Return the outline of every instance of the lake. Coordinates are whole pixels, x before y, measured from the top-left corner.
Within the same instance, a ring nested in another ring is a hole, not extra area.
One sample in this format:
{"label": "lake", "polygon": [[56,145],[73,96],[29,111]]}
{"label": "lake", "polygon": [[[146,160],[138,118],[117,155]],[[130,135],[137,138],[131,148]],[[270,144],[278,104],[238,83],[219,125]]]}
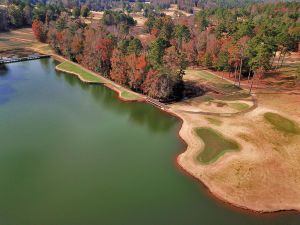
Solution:
{"label": "lake", "polygon": [[82,83],[74,76],[55,71],[56,62],[52,59],[39,60],[8,64],[0,73],[0,224],[7,225],[242,225],[300,225],[300,215],[295,213],[286,213],[259,215],[231,207],[210,196],[205,188],[176,166],[176,157],[186,146],[178,139],[179,120],[162,112],[150,105],[143,103],[126,103],[119,100],[114,92],[100,85],[90,85]]}

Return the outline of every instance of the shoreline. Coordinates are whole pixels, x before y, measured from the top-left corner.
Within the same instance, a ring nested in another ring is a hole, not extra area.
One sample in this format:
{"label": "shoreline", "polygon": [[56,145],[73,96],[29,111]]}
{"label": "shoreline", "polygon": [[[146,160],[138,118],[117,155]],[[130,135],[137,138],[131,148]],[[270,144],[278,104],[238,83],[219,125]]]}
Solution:
{"label": "shoreline", "polygon": [[[172,116],[175,116],[180,122],[180,124],[177,135],[186,146],[176,157],[176,164],[184,174],[189,176],[196,180],[199,184],[199,180],[213,199],[223,202],[222,204],[228,205],[237,209],[238,210],[245,210],[245,211],[257,214],[268,214],[282,212],[299,212],[300,208],[287,204],[283,207],[273,206],[269,205],[268,207],[256,206],[248,206],[240,202],[234,201],[227,196],[223,193],[206,179],[202,178],[198,175],[196,169],[194,172],[190,167],[191,162],[187,160],[183,160],[185,155],[189,152],[193,153],[198,152],[201,146],[201,139],[191,132],[190,128],[189,123],[184,117],[185,112],[180,112],[169,109],[163,109],[156,107],[163,112],[167,113]],[[127,102],[143,102],[148,103],[144,96],[138,100],[129,100],[121,96],[122,91],[111,83],[115,83],[111,80],[110,83],[99,83],[104,85],[108,88],[116,92],[119,100]],[[60,56],[51,54],[51,57],[60,62],[69,61]],[[103,77],[100,75],[88,70],[79,64],[75,64],[85,70],[89,71],[94,75],[99,77],[103,80]],[[73,74],[79,77],[80,81],[86,82],[80,75],[70,72],[61,70],[64,72]],[[193,146],[193,141],[198,142],[198,147]],[[92,81],[87,83],[93,83]],[[125,88],[120,86],[120,88]],[[104,78],[106,80],[108,78]]]}

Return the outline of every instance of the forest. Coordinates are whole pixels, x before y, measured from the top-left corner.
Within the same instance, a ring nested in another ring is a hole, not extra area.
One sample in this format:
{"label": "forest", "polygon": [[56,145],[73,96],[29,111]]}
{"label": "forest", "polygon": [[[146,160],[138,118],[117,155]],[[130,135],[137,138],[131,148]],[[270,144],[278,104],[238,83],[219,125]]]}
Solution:
{"label": "forest", "polygon": [[[290,52],[299,50],[300,30],[300,3],[295,2],[273,3],[261,3],[230,7],[213,7],[201,10],[190,16],[180,16],[173,18],[162,13],[156,14],[155,10],[147,14],[147,20],[142,30],[136,29],[136,22],[129,13],[121,10],[105,10],[102,20],[89,24],[85,24],[82,19],[88,15],[90,8],[86,5],[74,5],[71,10],[60,4],[46,4],[40,3],[27,5],[20,1],[16,1],[0,9],[0,17],[7,20],[1,19],[0,29],[4,30],[10,27],[18,27],[32,22],[32,28],[37,39],[42,42],[46,42],[59,54],[92,70],[100,73],[110,79],[137,92],[142,93],[162,101],[173,101],[183,98],[184,86],[183,77],[188,66],[200,66],[215,70],[233,73],[237,81],[246,78],[250,79],[256,76],[262,76],[266,71],[274,70],[283,63],[285,58]],[[275,62],[276,52],[279,56]]]}

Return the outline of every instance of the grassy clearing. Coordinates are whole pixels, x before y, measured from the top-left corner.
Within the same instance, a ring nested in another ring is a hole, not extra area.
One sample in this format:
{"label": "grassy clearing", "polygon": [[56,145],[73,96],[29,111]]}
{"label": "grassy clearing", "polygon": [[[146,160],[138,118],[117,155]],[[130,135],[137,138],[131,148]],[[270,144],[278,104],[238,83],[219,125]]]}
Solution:
{"label": "grassy clearing", "polygon": [[21,48],[30,47],[32,44],[37,43],[39,43],[37,42],[34,36],[31,28],[24,28],[20,29],[14,30],[7,32],[2,32],[1,34],[0,47],[2,50],[6,49]]}
{"label": "grassy clearing", "polygon": [[222,121],[217,118],[211,117],[206,117],[206,120],[210,122],[208,123],[219,126],[222,124]]}
{"label": "grassy clearing", "polygon": [[137,95],[133,93],[126,91],[122,91],[121,93],[121,97],[122,97],[129,100],[138,100],[140,97]]}
{"label": "grassy clearing", "polygon": [[202,77],[200,78],[207,81],[211,81],[216,79],[218,77],[216,77],[212,74],[206,71],[200,70],[202,71],[195,71],[197,76],[198,76]]}
{"label": "grassy clearing", "polygon": [[214,162],[227,152],[232,151],[238,151],[240,148],[237,142],[234,141],[226,138],[220,133],[210,128],[197,128],[196,131],[197,135],[202,139],[204,143],[204,147],[200,154],[197,156],[198,161],[204,164],[209,164]]}
{"label": "grassy clearing", "polygon": [[269,112],[264,114],[264,118],[270,123],[274,126],[274,128],[282,132],[289,134],[300,134],[300,129],[298,125],[294,122],[278,114]]}
{"label": "grassy clearing", "polygon": [[216,75],[210,72],[203,70],[186,70],[186,78],[187,76],[189,80],[200,81],[200,82],[205,83],[213,88],[218,90],[227,94],[234,92],[240,92],[243,90],[238,87],[234,85],[228,81],[224,79],[223,79]]}
{"label": "grassy clearing", "polygon": [[88,72],[81,68],[81,67],[69,62],[64,62],[62,63],[56,68],[61,69],[67,71],[71,73],[75,73],[77,74],[83,79],[90,82],[100,83],[104,83],[103,82],[101,78],[94,75]]}

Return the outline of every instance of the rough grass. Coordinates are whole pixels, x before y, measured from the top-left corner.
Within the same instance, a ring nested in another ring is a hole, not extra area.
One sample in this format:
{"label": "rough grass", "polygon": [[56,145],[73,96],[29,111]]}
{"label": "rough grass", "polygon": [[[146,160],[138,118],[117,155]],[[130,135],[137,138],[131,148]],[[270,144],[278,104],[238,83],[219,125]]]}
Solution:
{"label": "rough grass", "polygon": [[78,75],[83,79],[89,82],[102,83],[103,83],[102,79],[101,78],[94,75],[88,72],[83,69],[78,65],[78,66],[72,63],[68,62],[64,62],[57,66],[58,69],[61,69],[67,71],[71,73],[74,73]]}
{"label": "rough grass", "polygon": [[210,128],[197,128],[196,131],[197,135],[202,139],[204,143],[204,147],[200,154],[197,156],[197,160],[202,163],[204,164],[208,164],[212,163],[216,161],[223,155],[227,152],[232,151],[238,151],[240,148],[237,142],[234,141],[226,138],[220,133]]}
{"label": "rough grass", "polygon": [[291,134],[300,134],[300,129],[298,125],[295,122],[288,119],[278,114],[269,112],[264,114],[264,118],[270,123],[274,126],[274,128],[284,133]]}
{"label": "rough grass", "polygon": [[133,93],[126,91],[122,91],[121,93],[121,97],[122,97],[129,100],[138,100],[140,97],[137,95]]}

